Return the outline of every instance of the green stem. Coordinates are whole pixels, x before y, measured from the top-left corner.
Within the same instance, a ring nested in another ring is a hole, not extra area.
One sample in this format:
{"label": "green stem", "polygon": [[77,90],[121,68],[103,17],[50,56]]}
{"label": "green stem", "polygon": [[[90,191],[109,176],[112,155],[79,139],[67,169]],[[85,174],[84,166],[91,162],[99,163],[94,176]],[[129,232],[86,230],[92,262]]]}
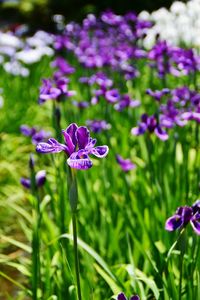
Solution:
{"label": "green stem", "polygon": [[80,275],[79,262],[78,253],[77,234],[77,215],[78,195],[78,191],[76,177],[76,171],[73,169],[68,168],[68,176],[69,194],[69,198],[72,216],[73,235],[74,251],[75,265],[75,269],[77,285],[77,292],[78,300],[80,300],[82,299],[81,294]]}
{"label": "green stem", "polygon": [[31,182],[31,189],[33,197],[34,205],[33,211],[34,221],[33,229],[32,244],[32,288],[33,300],[37,300],[37,291],[39,287],[40,279],[40,236],[39,232],[40,226],[40,200],[39,196],[35,179],[34,163],[30,164]]}
{"label": "green stem", "polygon": [[179,300],[181,300],[182,296],[182,284],[183,272],[183,268],[184,256],[186,248],[186,236],[185,236],[186,234],[184,230],[182,237],[180,241],[180,245],[181,249],[180,254],[180,267],[179,265],[180,270],[179,285]]}
{"label": "green stem", "polygon": [[78,300],[80,300],[82,299],[81,294],[80,275],[79,263],[78,252],[77,235],[77,223],[76,212],[73,212],[72,215],[73,234],[74,251],[75,265],[76,278],[77,284],[77,290]]}

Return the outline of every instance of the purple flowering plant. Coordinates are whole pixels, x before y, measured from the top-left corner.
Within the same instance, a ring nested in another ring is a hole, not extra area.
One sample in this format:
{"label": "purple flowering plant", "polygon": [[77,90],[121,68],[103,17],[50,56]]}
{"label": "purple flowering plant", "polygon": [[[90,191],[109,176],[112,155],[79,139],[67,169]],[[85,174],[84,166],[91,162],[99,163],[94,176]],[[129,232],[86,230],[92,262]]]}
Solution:
{"label": "purple flowering plant", "polygon": [[68,79],[64,77],[61,77],[57,78],[57,77],[53,79],[43,79],[43,83],[40,89],[40,93],[38,101],[39,104],[42,104],[48,100],[54,100],[59,102],[64,99],[72,96],[76,95],[76,92],[72,90],[69,90],[68,87],[69,80]]}
{"label": "purple flowering plant", "polygon": [[[90,133],[87,127],[82,126],[78,127],[76,123],[71,123],[66,129],[61,131],[64,137],[65,144],[61,144],[55,138],[50,138],[47,143],[39,143],[36,147],[36,151],[40,153],[54,153],[65,152],[68,158],[66,163],[73,169],[85,170],[92,167],[92,162],[89,157],[90,153],[97,157],[101,158],[105,157],[108,153],[109,150],[107,145],[95,147],[96,139],[90,138]],[[68,177],[69,191],[69,200],[72,214],[73,234],[74,247],[75,267],[77,283],[77,296],[79,300],[82,300],[81,292],[79,263],[78,258],[77,233],[77,218],[78,190],[75,173],[69,169]]]}
{"label": "purple flowering plant", "polygon": [[105,157],[108,153],[109,150],[107,145],[95,147],[97,140],[90,137],[90,133],[87,127],[82,126],[78,127],[76,123],[71,123],[66,129],[61,131],[64,137],[65,144],[59,143],[55,138],[50,138],[47,143],[40,142],[42,143],[37,144],[36,149],[37,153],[54,153],[65,152],[68,157],[67,164],[72,168],[83,170],[88,169],[92,167],[92,162],[89,157],[90,153],[97,157],[101,158]]}
{"label": "purple flowering plant", "polygon": [[149,116],[147,114],[143,114],[141,117],[141,121],[137,127],[132,128],[131,133],[136,136],[144,134],[147,130],[151,135],[151,133],[155,133],[155,134],[160,140],[165,141],[168,139],[168,135],[166,131],[163,128],[161,124],[159,124],[158,120],[155,115]]}
{"label": "purple flowering plant", "polygon": [[168,231],[175,231],[175,230],[184,228],[190,223],[194,231],[197,235],[200,235],[200,200],[198,200],[191,206],[186,206],[178,207],[174,215],[167,219],[165,226],[165,229]]}
{"label": "purple flowering plant", "polygon": [[[45,184],[46,178],[46,172],[45,170],[42,170],[38,171],[35,175],[35,181],[36,185],[39,189],[41,187]],[[26,178],[22,177],[20,180],[20,182],[25,188],[30,189],[31,187],[31,180],[30,178]]]}

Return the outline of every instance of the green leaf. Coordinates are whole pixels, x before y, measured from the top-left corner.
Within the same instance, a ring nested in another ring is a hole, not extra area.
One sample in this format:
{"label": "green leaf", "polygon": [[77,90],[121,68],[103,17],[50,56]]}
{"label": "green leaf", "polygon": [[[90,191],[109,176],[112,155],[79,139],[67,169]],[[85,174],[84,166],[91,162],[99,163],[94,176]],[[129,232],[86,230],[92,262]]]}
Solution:
{"label": "green leaf", "polygon": [[6,241],[11,244],[14,245],[19,248],[24,250],[25,251],[29,253],[33,252],[32,251],[31,247],[30,247],[23,243],[15,240],[15,239],[5,236],[2,235],[1,238],[2,239],[5,241]]}
{"label": "green leaf", "polygon": [[121,290],[119,286],[116,284],[115,280],[112,279],[99,265],[94,263],[94,266],[96,270],[107,283],[111,289],[114,294],[119,294]]}
{"label": "green leaf", "polygon": [[[108,274],[113,280],[117,282],[118,281],[114,275],[109,268],[105,261],[100,257],[98,253],[94,250],[87,244],[85,242],[78,238],[78,245],[83,249],[98,262],[98,263]],[[59,237],[61,238],[66,238],[72,240],[73,240],[73,236],[70,234],[64,234]]]}

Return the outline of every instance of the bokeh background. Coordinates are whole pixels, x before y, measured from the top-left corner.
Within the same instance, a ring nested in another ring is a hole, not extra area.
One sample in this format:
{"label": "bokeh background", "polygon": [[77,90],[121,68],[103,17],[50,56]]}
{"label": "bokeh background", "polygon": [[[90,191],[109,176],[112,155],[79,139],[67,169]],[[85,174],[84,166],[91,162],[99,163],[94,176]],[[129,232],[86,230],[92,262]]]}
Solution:
{"label": "bokeh background", "polygon": [[146,0],[100,0],[102,1],[96,0],[91,1],[81,0],[10,0],[0,0],[0,7],[1,25],[6,25],[13,22],[20,23],[28,23],[31,27],[32,30],[36,30],[38,28],[48,30],[53,30],[52,15],[56,14],[60,14],[64,15],[67,21],[81,21],[87,13],[94,13],[97,15],[101,12],[107,9],[111,9],[119,14],[123,14],[128,11],[133,10],[138,13],[143,10],[152,11],[156,10],[161,7],[169,8],[174,1],[168,0],[156,0],[152,1]]}

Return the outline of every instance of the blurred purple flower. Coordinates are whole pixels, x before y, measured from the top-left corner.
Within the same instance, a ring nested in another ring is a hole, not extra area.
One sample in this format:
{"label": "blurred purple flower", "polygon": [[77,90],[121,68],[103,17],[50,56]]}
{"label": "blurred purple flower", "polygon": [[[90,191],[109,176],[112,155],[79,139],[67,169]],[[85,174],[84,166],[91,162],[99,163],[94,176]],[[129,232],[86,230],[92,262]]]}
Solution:
{"label": "blurred purple flower", "polygon": [[153,91],[151,89],[147,89],[146,91],[146,95],[147,94],[154,98],[155,100],[160,102],[161,98],[165,95],[169,94],[170,93],[170,89],[166,88],[165,88],[161,90],[157,90]]}
{"label": "blurred purple flower", "polygon": [[[117,300],[128,300],[128,299],[125,295],[124,293],[120,293],[117,297]],[[131,296],[130,299],[131,300],[140,300],[140,297],[136,295],[135,296]]]}
{"label": "blurred purple flower", "polygon": [[73,102],[72,100],[72,104],[77,107],[81,109],[87,108],[90,104],[86,101],[79,101],[79,102],[74,100]]}
{"label": "blurred purple flower", "polygon": [[127,172],[131,170],[136,168],[136,165],[133,163],[132,162],[130,159],[123,159],[120,155],[116,155],[116,159],[121,168],[124,172]]}
{"label": "blurred purple flower", "polygon": [[174,231],[174,230],[186,227],[189,222],[197,235],[200,235],[200,200],[198,200],[190,207],[191,206],[186,206],[178,207],[175,214],[172,217],[168,218],[165,225],[165,229],[169,231]]}
{"label": "blurred purple flower", "polygon": [[163,141],[166,141],[168,138],[168,134],[163,130],[161,126],[158,122],[156,117],[154,115],[152,116],[148,116],[147,114],[143,114],[141,117],[141,122],[140,122],[138,127],[136,127],[132,128],[131,133],[134,135],[141,135],[145,133],[147,131],[149,131],[149,133],[153,133],[154,132],[159,139]]}
{"label": "blurred purple flower", "polygon": [[200,69],[200,58],[197,54],[193,49],[185,49],[177,47],[172,46],[168,43],[166,41],[162,41],[158,40],[157,42],[149,52],[148,57],[152,62],[150,65],[151,67],[156,69],[159,77],[163,78],[167,74],[169,73],[175,76],[188,75],[195,72]]}
{"label": "blurred purple flower", "polygon": [[86,124],[92,132],[97,133],[99,133],[103,131],[104,130],[109,130],[111,127],[112,126],[105,121],[106,120],[88,120],[87,119]]}
{"label": "blurred purple flower", "polygon": [[132,100],[128,94],[123,94],[125,95],[122,95],[119,101],[120,102],[117,102],[114,106],[114,107],[117,111],[121,111],[126,108],[128,107],[133,108],[140,106],[141,102],[138,100]]}
{"label": "blurred purple flower", "polygon": [[105,92],[105,97],[108,102],[113,103],[117,102],[120,98],[120,95],[117,89],[111,89],[113,90],[109,90]]}
{"label": "blurred purple flower", "polygon": [[51,66],[59,69],[54,73],[54,78],[55,78],[64,77],[62,76],[73,74],[75,72],[75,68],[70,65],[65,59],[61,57],[57,57],[52,63]]}
{"label": "blurred purple flower", "polygon": [[38,104],[42,104],[48,100],[52,100],[61,101],[61,97],[63,100],[63,96],[68,97],[70,97],[76,95],[76,93],[77,92],[68,90],[68,79],[63,77],[58,78],[53,80],[49,79],[43,79],[43,84],[40,89],[40,93],[38,102],[40,103]]}
{"label": "blurred purple flower", "polygon": [[[46,171],[44,170],[39,170],[41,171],[37,172],[35,176],[36,184],[37,187],[42,187],[44,184],[46,180]],[[31,187],[31,180],[28,178],[26,178],[22,177],[20,181],[20,182],[25,188],[30,189]]]}
{"label": "blurred purple flower", "polygon": [[123,21],[123,17],[119,15],[114,14],[112,11],[108,10],[108,11],[102,13],[101,18],[102,21],[107,24],[114,26],[118,25]]}
{"label": "blurred purple flower", "polygon": [[38,143],[44,141],[48,138],[49,138],[50,134],[50,132],[47,132],[43,130],[38,130],[34,127],[30,127],[26,125],[21,125],[20,128],[21,133],[26,136],[30,136],[32,139],[32,143],[36,145]]}
{"label": "blurred purple flower", "polygon": [[67,164],[72,168],[84,170],[92,167],[92,162],[89,157],[90,153],[97,157],[101,158],[105,157],[108,153],[109,150],[107,145],[94,147],[96,143],[96,139],[92,139],[90,136],[90,132],[87,128],[82,126],[78,127],[76,123],[72,123],[65,130],[61,130],[65,140],[65,144],[61,144],[56,139],[50,138],[47,143],[39,143],[36,147],[36,151],[40,153],[58,153],[64,151],[68,157]]}

